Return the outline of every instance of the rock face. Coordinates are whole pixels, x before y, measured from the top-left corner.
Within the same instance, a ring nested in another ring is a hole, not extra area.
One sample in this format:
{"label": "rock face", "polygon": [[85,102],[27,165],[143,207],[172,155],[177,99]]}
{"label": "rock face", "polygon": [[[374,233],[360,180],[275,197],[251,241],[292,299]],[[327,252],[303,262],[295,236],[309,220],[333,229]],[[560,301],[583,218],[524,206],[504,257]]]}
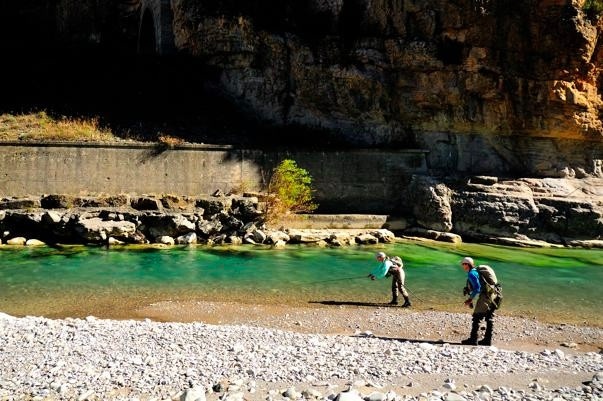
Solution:
{"label": "rock face", "polygon": [[510,1],[342,1],[297,0],[262,6],[262,2],[250,2],[246,6],[236,3],[174,0],[176,45],[223,69],[222,82],[228,90],[266,118],[281,123],[293,122],[337,129],[348,135],[350,140],[384,142],[407,139],[408,131],[476,133],[500,135],[516,133],[549,137],[598,140],[602,134],[598,111],[601,106],[597,85],[600,49],[597,43],[597,27],[587,20],[579,7],[568,1],[527,1],[520,4]]}
{"label": "rock face", "polygon": [[237,1],[175,0],[112,0],[107,2],[62,0],[54,2],[40,0],[17,6],[4,5],[12,14],[45,21],[55,18],[56,34],[47,36],[109,47],[135,49],[163,54],[159,46],[172,46],[179,54],[193,57],[200,70],[189,79],[200,79],[251,117],[278,128],[280,136],[295,135],[293,128],[319,131],[321,139],[350,146],[388,146],[429,149],[429,165],[435,173],[454,171],[471,174],[561,177],[602,176],[603,140],[601,85],[602,48],[599,40],[602,24],[597,17],[584,13],[582,0],[456,0],[261,0]]}
{"label": "rock face", "polygon": [[472,173],[525,171],[547,176],[567,176],[573,173],[565,167],[581,170],[577,174],[601,175],[603,128],[599,114],[603,105],[600,94],[601,45],[596,41],[601,27],[587,18],[578,1],[492,1],[488,0],[430,1],[307,0],[238,2],[213,2],[173,0],[175,45],[218,69],[220,85],[229,96],[265,120],[281,126],[294,125],[324,129],[348,143],[367,145],[394,144],[425,147],[431,151],[430,162],[434,169],[455,169]]}
{"label": "rock face", "polygon": [[464,237],[484,240],[495,237],[506,237],[518,239],[536,239],[552,243],[569,244],[573,241],[602,239],[603,232],[603,180],[594,178],[581,180],[569,179],[524,179],[500,181],[494,177],[473,177],[467,181],[445,182],[414,176],[405,200],[414,218],[414,225],[423,229],[456,233]]}

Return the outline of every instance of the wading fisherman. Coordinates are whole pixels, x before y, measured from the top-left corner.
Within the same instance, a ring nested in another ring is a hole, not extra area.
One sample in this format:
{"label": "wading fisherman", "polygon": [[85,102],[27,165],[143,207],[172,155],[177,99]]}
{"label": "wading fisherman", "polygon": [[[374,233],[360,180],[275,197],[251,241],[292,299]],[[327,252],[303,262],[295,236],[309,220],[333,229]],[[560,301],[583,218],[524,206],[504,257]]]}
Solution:
{"label": "wading fisherman", "polygon": [[[465,272],[467,272],[467,282],[466,286],[463,290],[463,294],[470,297],[463,303],[468,307],[473,308],[473,300],[476,295],[479,295],[472,316],[472,325],[469,338],[461,341],[462,344],[471,345],[491,345],[493,330],[493,320],[495,311],[500,305],[502,298],[501,289],[494,271],[490,266],[484,265],[475,266],[474,260],[470,257],[465,257],[460,262]],[[486,323],[486,329],[483,340],[478,341],[478,334],[480,323],[483,318]]]}
{"label": "wading fisherman", "polygon": [[403,264],[400,257],[388,258],[384,252],[377,252],[376,257],[380,264],[374,269],[371,272],[368,276],[372,280],[379,278],[392,277],[392,299],[389,304],[398,305],[398,295],[399,291],[403,295],[405,302],[402,306],[405,307],[410,307],[411,303],[407,292],[404,286],[405,276],[403,269]]}

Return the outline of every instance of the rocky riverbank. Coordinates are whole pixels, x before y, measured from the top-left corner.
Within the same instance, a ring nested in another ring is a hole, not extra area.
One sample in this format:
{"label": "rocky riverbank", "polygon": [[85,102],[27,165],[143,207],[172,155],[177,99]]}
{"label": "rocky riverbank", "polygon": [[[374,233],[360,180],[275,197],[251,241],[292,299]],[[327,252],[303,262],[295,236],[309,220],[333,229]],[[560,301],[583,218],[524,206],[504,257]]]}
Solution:
{"label": "rocky riverbank", "polygon": [[279,247],[289,244],[315,244],[325,246],[341,246],[357,244],[391,243],[396,239],[392,231],[382,228],[384,222],[379,219],[366,218],[361,220],[368,223],[362,228],[357,224],[355,229],[349,229],[350,221],[344,218],[342,229],[298,230],[281,227],[268,227],[260,210],[258,196],[214,196],[198,197],[154,196],[132,197],[128,195],[97,197],[76,197],[64,195],[49,195],[41,197],[29,197],[21,199],[4,199],[0,201],[0,241],[9,245],[80,244],[102,245],[151,244],[171,245],[178,244],[234,245],[249,244],[266,244]]}
{"label": "rocky riverbank", "polygon": [[404,193],[405,207],[400,216],[380,215],[287,215],[279,222],[265,222],[263,211],[263,194],[226,195],[219,193],[209,196],[148,195],[140,196],[126,194],[97,196],[49,195],[0,199],[0,242],[12,245],[71,244],[121,245],[126,244],[266,244],[279,247],[289,244],[315,244],[321,246],[340,246],[394,242],[396,236],[409,236],[456,243],[466,240],[515,246],[561,246],[603,248],[603,196],[599,193],[603,186],[603,180],[593,178],[574,181],[563,179],[531,179],[500,181],[495,177],[473,177],[470,181],[454,182],[423,176],[414,176]]}
{"label": "rocky riverbank", "polygon": [[[433,312],[416,313],[398,308],[353,309],[345,308],[292,310],[292,315],[266,314],[258,322],[239,304],[200,304],[175,307],[191,318],[200,311],[212,309],[224,312],[224,323],[229,322],[228,308],[240,319],[236,325],[212,325],[200,320],[191,323],[159,322],[148,320],[101,320],[96,318],[53,320],[36,317],[16,318],[0,314],[0,373],[0,399],[49,400],[69,399],[88,400],[260,400],[317,399],[346,401],[423,400],[542,400],[560,399],[590,400],[603,398],[603,330],[585,327],[544,325],[533,321],[502,317],[497,319],[500,342],[491,347],[474,347],[457,345],[469,323],[468,315]],[[451,323],[463,326],[462,331],[450,336]],[[549,339],[551,348],[535,343],[536,339]],[[357,325],[334,334],[345,322]],[[370,331],[376,321],[382,322],[379,330]],[[154,305],[169,314],[166,305]],[[553,343],[565,337],[563,345]]]}

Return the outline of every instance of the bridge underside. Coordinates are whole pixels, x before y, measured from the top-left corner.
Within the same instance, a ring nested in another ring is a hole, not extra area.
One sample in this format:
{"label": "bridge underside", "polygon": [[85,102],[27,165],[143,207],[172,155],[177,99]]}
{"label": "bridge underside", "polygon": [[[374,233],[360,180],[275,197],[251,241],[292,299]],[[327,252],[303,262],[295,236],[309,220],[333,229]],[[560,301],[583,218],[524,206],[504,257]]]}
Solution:
{"label": "bridge underside", "polygon": [[140,12],[138,35],[138,44],[137,48],[139,53],[146,54],[167,55],[175,53],[174,37],[172,24],[173,20],[173,14],[170,0],[142,0]]}

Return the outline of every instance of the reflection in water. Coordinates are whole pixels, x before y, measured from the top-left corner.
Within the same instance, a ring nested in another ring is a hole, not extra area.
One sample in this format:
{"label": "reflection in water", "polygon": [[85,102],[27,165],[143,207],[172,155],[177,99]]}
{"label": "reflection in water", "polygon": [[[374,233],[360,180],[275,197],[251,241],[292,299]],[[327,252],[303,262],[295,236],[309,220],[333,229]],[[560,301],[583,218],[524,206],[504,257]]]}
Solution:
{"label": "reflection in water", "polygon": [[259,246],[225,247],[176,247],[168,249],[157,247],[98,248],[77,246],[60,248],[22,248],[0,247],[0,311],[17,315],[33,314],[54,317],[95,315],[101,317],[125,318],[135,316],[134,309],[163,300],[215,300],[254,303],[305,305],[355,305],[365,307],[385,306],[390,299],[389,280],[370,281],[366,276],[375,265],[374,252],[379,251],[403,257],[414,310],[468,311],[462,307],[465,274],[458,264],[462,256],[471,255],[478,263],[493,265],[503,286],[505,298],[501,313],[525,316],[556,322],[585,323],[602,326],[600,286],[603,281],[603,250],[565,249],[525,249],[469,244],[460,245],[404,242],[385,246],[330,249],[291,246],[277,250]]}

